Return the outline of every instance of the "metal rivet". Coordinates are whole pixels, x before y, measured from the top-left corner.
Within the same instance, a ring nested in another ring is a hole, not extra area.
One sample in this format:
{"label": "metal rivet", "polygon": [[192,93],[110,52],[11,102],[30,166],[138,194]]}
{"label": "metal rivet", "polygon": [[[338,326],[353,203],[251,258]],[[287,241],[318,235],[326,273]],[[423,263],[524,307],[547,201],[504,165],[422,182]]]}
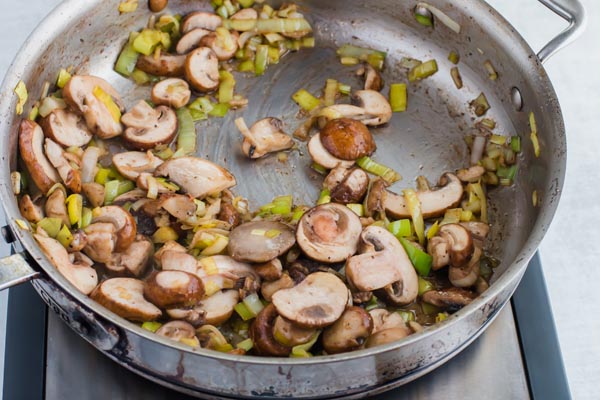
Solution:
{"label": "metal rivet", "polygon": [[8,225],[0,228],[0,231],[6,243],[13,243],[16,239],[12,231]]}
{"label": "metal rivet", "polygon": [[516,111],[521,111],[523,107],[523,99],[520,90],[516,87],[512,87],[511,90],[511,99]]}

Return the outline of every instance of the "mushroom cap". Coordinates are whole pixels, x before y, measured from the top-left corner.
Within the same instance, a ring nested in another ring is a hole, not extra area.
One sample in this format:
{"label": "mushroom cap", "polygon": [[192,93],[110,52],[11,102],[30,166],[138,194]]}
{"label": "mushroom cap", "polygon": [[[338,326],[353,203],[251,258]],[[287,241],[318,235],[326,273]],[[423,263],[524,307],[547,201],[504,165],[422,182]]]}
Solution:
{"label": "mushroom cap", "polygon": [[89,203],[93,207],[99,207],[103,204],[105,197],[105,189],[104,185],[94,182],[88,182],[82,184],[82,192],[85,197]]}
{"label": "mushroom cap", "polygon": [[249,334],[252,339],[254,344],[254,348],[258,355],[269,356],[277,356],[284,357],[288,355],[292,350],[290,346],[285,346],[276,340],[273,334],[273,327],[278,314],[276,309],[273,304],[269,304],[261,311],[259,313],[252,323],[249,330]]}
{"label": "mushroom cap", "polygon": [[299,221],[296,232],[296,239],[300,247],[308,257],[318,261],[330,263],[340,262],[345,260],[356,252],[362,227],[359,217],[347,207],[336,203],[329,203],[314,207],[305,213]]}
{"label": "mushroom cap", "polygon": [[349,168],[354,165],[354,161],[343,160],[335,157],[325,149],[320,138],[320,134],[315,134],[309,141],[307,146],[309,154],[314,162],[328,169],[332,169],[338,167],[336,166],[341,166],[345,168]]}
{"label": "mushroom cap", "polygon": [[322,339],[323,347],[328,354],[335,354],[354,350],[362,346],[373,330],[373,322],[371,317],[367,311],[360,307],[352,306],[347,308],[339,319],[335,323],[324,330]]}
{"label": "mushroom cap", "polygon": [[127,126],[123,138],[129,147],[142,150],[152,149],[158,145],[170,143],[177,133],[178,121],[176,113],[170,107],[164,106],[159,106],[153,109],[145,100],[140,100],[130,111],[122,116],[121,121]]}
{"label": "mushroom cap", "polygon": [[219,60],[213,50],[207,47],[201,47],[192,51],[187,55],[184,66],[185,72],[185,76],[193,88],[201,92],[208,92],[217,88],[219,84]]}
{"label": "mushroom cap", "polygon": [[217,218],[218,220],[223,221],[229,224],[233,228],[237,226],[242,222],[242,218],[240,213],[233,204],[229,203],[222,203]]}
{"label": "mushroom cap", "polygon": [[424,301],[435,306],[454,311],[459,309],[471,303],[477,296],[474,292],[460,288],[450,287],[452,288],[437,290],[432,290],[423,294],[422,299]]}
{"label": "mushroom cap", "polygon": [[273,324],[273,336],[277,341],[285,346],[289,346],[290,347],[306,343],[313,337],[316,332],[315,328],[304,328],[296,325],[281,316],[277,316]]}
{"label": "mushroom cap", "polygon": [[371,117],[362,121],[366,125],[371,125],[375,126],[388,123],[392,116],[392,110],[388,101],[380,92],[373,90],[359,90],[354,93],[352,97],[352,103],[357,106],[365,110],[365,113]]}
{"label": "mushroom cap", "polygon": [[84,231],[87,237],[87,243],[83,250],[87,256],[95,261],[103,263],[108,263],[112,260],[112,256],[115,251],[117,238],[116,237],[116,228],[114,224],[106,222],[101,222],[99,223],[93,223],[84,228]]}
{"label": "mushroom cap", "polygon": [[61,146],[50,139],[46,137],[44,148],[49,161],[55,167],[58,172],[60,177],[67,187],[76,193],[81,192],[81,175],[80,170],[74,168],[65,156],[66,154]]}
{"label": "mushroom cap", "polygon": [[217,194],[224,190],[235,186],[236,182],[234,177],[230,172],[218,165],[206,160],[196,157],[189,156],[170,159],[159,166],[155,172],[155,176],[165,176],[180,187],[186,193],[196,198],[201,198],[213,194]]}
{"label": "mushroom cap", "polygon": [[324,272],[316,272],[309,275],[297,286],[287,289],[282,289],[274,293],[272,297],[272,303],[280,315],[300,326],[310,328],[318,328],[330,325],[336,321],[342,314],[348,302],[349,294],[347,287],[337,276]]}
{"label": "mushroom cap", "polygon": [[[202,46],[208,47],[212,49],[220,61],[227,61],[233,58],[238,48],[238,42],[239,34],[235,31],[228,32],[225,28],[219,28],[224,30],[224,32],[218,33],[212,32],[202,38],[200,44]],[[225,43],[222,37],[220,39],[219,34],[231,35],[227,39],[229,43]]]}
{"label": "mushroom cap", "polygon": [[376,144],[369,130],[362,122],[348,118],[341,118],[329,120],[320,132],[320,139],[323,146],[330,154],[337,158],[351,161],[362,157],[371,155],[376,149]]}
{"label": "mushroom cap", "polygon": [[185,67],[186,55],[173,55],[165,53],[161,53],[156,59],[153,55],[140,55],[137,60],[136,67],[141,70],[151,75],[165,77],[180,77],[185,75]]}
{"label": "mushroom cap", "polygon": [[113,271],[127,271],[131,274],[137,277],[141,276],[145,270],[152,256],[154,249],[153,243],[144,235],[137,235],[134,242],[126,249],[121,253],[115,253],[109,263],[105,263],[107,268]]}
{"label": "mushroom cap", "polygon": [[146,300],[143,295],[145,285],[143,281],[133,278],[112,278],[103,282],[91,293],[90,297],[109,310],[122,317],[130,320],[143,322],[158,319],[162,314],[161,310],[151,303]]}
{"label": "mushroom cap", "polygon": [[483,222],[469,221],[471,222],[461,222],[460,225],[466,228],[470,232],[475,244],[482,248],[488,233],[489,235],[490,225]]}
{"label": "mushroom cap", "polygon": [[210,12],[198,11],[189,14],[185,17],[181,25],[181,30],[184,34],[194,29],[201,28],[213,31],[222,25],[222,18],[218,15]]}
{"label": "mushroom cap", "polygon": [[272,301],[272,296],[279,290],[291,288],[295,286],[295,282],[287,273],[283,273],[281,277],[277,280],[264,282],[261,286],[261,293],[263,297],[266,301]]}
{"label": "mushroom cap", "polygon": [[241,131],[244,136],[242,147],[243,153],[249,157],[254,159],[259,158],[269,153],[290,149],[295,145],[293,139],[282,130],[283,126],[283,122],[279,119],[272,117],[266,117],[254,123],[248,132]]}
{"label": "mushroom cap", "polygon": [[47,158],[44,152],[44,134],[41,127],[34,122],[28,119],[22,119],[19,129],[19,148],[21,157],[34,183],[44,194],[48,192],[53,185],[58,182],[60,178],[56,170]]}
{"label": "mushroom cap", "polygon": [[225,291],[220,291],[207,298],[200,301],[197,308],[203,312],[205,316],[205,323],[216,326],[220,325],[229,319],[233,312],[235,306],[239,300],[239,295],[237,290],[223,290]]}
{"label": "mushroom cap", "polygon": [[99,223],[110,223],[114,225],[116,230],[117,243],[115,248],[117,252],[126,250],[135,240],[137,232],[137,228],[135,220],[131,214],[122,207],[114,205],[108,205],[110,206],[98,207],[93,210],[92,224]]}
{"label": "mushroom cap", "polygon": [[[421,191],[416,192],[421,204],[421,210],[424,218],[443,216],[446,210],[454,207],[459,204],[463,194],[463,187],[459,179],[454,174],[448,173],[444,175],[448,181],[445,185],[435,190]],[[399,195],[386,190],[382,198],[382,204],[387,214],[396,219],[410,218],[411,214],[405,200],[403,195]]]}
{"label": "mushroom cap", "polygon": [[371,348],[377,346],[394,342],[404,338],[412,333],[410,329],[406,327],[389,328],[378,332],[370,336],[366,343],[366,348]]}
{"label": "mushroom cap", "polygon": [[29,194],[24,194],[19,200],[19,209],[21,213],[29,222],[36,223],[45,217],[44,216],[43,211],[41,207],[34,203]]}
{"label": "mushroom cap", "polygon": [[183,338],[187,338],[190,339],[194,338],[196,333],[194,327],[190,323],[183,321],[170,321],[160,327],[155,333],[161,336],[167,337],[176,341],[178,341]]}
{"label": "mushroom cap", "polygon": [[347,204],[350,203],[359,203],[367,192],[370,180],[368,174],[362,169],[355,167],[348,169],[339,166],[330,171],[324,182],[324,187],[328,188],[330,191],[331,200],[337,203]]}
{"label": "mushroom cap", "polygon": [[485,173],[486,171],[484,167],[480,165],[474,165],[464,169],[458,170],[456,175],[461,181],[466,182],[475,182],[481,178]]}
{"label": "mushroom cap", "polygon": [[253,265],[254,269],[261,279],[270,282],[275,281],[281,278],[283,274],[283,267],[281,261],[277,258],[274,259],[261,264]]}
{"label": "mushroom cap", "polygon": [[387,184],[382,178],[377,178],[373,180],[368,189],[368,192],[365,201],[365,215],[368,217],[379,217],[384,216],[385,210],[383,202],[385,195],[386,197],[388,193],[392,193],[386,190]]}
{"label": "mushroom cap", "polygon": [[392,233],[382,227],[370,226],[363,230],[359,247],[360,254],[352,257],[346,262],[346,275],[349,281],[360,291],[371,291],[383,288],[396,282],[400,282],[400,292],[395,304],[407,304],[415,300],[418,293],[418,278],[415,270],[403,247]]}
{"label": "mushroom cap", "polygon": [[279,256],[289,250],[295,243],[294,231],[288,226],[280,222],[272,221],[252,221],[238,226],[232,230],[229,237],[228,252],[233,259],[240,261],[258,263],[263,263],[271,260]]}
{"label": "mushroom cap", "polygon": [[153,87],[151,94],[152,101],[158,105],[163,105],[177,109],[187,105],[191,96],[191,92],[188,83],[182,79],[176,78],[169,78],[156,83]]}
{"label": "mushroom cap", "polygon": [[56,240],[39,234],[34,234],[34,237],[40,246],[42,250],[61,274],[82,293],[87,295],[91,293],[98,283],[98,278],[96,270],[91,267],[92,263],[91,261],[85,264],[82,263],[74,264],[70,258],[69,254],[62,244]]}
{"label": "mushroom cap", "polygon": [[[181,252],[177,250],[159,250],[155,255],[155,259],[158,259],[157,264],[162,267],[163,270],[175,270],[187,272],[192,274],[196,274],[198,269],[197,261],[195,257],[185,252],[185,250]],[[164,245],[161,249],[165,249]]]}
{"label": "mushroom cap", "polygon": [[130,180],[136,180],[141,173],[153,173],[157,167],[163,163],[163,160],[156,156],[150,151],[145,152],[133,151],[125,152],[114,154],[112,158],[112,163],[121,175]]}
{"label": "mushroom cap", "polygon": [[92,136],[81,116],[72,112],[62,109],[56,109],[45,117],[41,118],[39,123],[43,130],[45,135],[62,146],[67,147],[75,146],[76,147],[83,147],[91,141]]}
{"label": "mushroom cap", "polygon": [[469,262],[465,266],[459,267],[455,267],[451,266],[448,271],[448,278],[453,286],[463,288],[467,288],[475,285],[480,274],[480,258],[483,251],[476,245],[474,251]]}
{"label": "mushroom cap", "polygon": [[473,254],[474,247],[470,232],[460,224],[447,224],[441,226],[436,236],[432,237],[428,244],[428,253],[433,256],[432,265],[433,269],[436,270],[448,265],[455,267],[460,267],[465,265]]}
{"label": "mushroom cap", "polygon": [[211,33],[211,31],[203,28],[195,28],[184,34],[179,40],[176,46],[176,53],[182,55],[188,53],[199,46],[201,41],[203,37]]}
{"label": "mushroom cap", "polygon": [[147,279],[144,291],[145,298],[160,308],[172,308],[189,306],[194,305],[203,298],[205,293],[202,281],[196,276],[183,271],[171,270],[163,270],[153,274]]}
{"label": "mushroom cap", "polygon": [[370,90],[379,91],[384,87],[384,82],[379,72],[368,63],[365,63],[365,71],[364,78],[365,76],[365,81],[364,90]]}

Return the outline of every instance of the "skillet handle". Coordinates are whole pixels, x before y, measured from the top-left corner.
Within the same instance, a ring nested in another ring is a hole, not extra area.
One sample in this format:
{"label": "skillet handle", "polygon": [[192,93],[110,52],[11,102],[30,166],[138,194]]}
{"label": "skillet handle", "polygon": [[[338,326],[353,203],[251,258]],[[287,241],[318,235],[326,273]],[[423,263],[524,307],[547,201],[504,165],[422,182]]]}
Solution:
{"label": "skillet handle", "polygon": [[538,58],[543,63],[557,52],[577,39],[583,32],[587,23],[587,14],[583,5],[579,0],[538,0],[552,11],[564,19],[569,23],[568,27],[554,38],[539,51]]}

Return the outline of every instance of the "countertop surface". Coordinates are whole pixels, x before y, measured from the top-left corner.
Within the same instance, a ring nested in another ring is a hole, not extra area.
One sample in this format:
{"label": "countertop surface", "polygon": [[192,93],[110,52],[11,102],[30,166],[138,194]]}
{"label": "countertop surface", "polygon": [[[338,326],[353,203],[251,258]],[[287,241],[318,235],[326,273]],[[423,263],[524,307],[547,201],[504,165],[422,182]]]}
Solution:
{"label": "countertop surface", "polygon": [[[600,136],[597,131],[600,124],[600,77],[596,67],[600,62],[600,47],[597,42],[600,35],[600,1],[583,0],[590,18],[587,30],[579,40],[549,60],[545,65],[560,100],[566,124],[568,147],[567,177],[558,212],[540,248],[545,273],[572,395],[577,399],[597,399],[597,383],[600,373],[600,302],[591,300],[600,278],[597,261],[600,256],[600,246],[593,245],[600,239],[600,204],[595,197],[600,192],[595,186],[600,180],[599,162]],[[38,0],[18,1],[0,0],[1,9],[0,22],[0,76],[4,75],[18,49],[38,23],[60,1],[56,0]],[[516,28],[536,51],[567,25],[561,19],[534,0],[521,1],[489,0],[490,4],[497,8]],[[5,296],[0,292],[0,314],[5,312]],[[0,341],[3,341],[4,326],[0,326]],[[8,249],[0,245],[0,255]]]}

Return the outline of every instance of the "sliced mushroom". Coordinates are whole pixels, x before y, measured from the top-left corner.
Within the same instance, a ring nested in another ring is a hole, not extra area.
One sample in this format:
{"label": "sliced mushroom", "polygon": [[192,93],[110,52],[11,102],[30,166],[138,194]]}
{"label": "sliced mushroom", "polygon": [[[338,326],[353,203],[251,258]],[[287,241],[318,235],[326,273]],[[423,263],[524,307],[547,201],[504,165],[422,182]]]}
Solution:
{"label": "sliced mushroom", "polygon": [[87,244],[88,239],[87,236],[83,230],[78,230],[72,233],[73,240],[70,242],[67,248],[69,252],[80,252],[84,249]]}
{"label": "sliced mushroom", "polygon": [[213,31],[222,25],[222,19],[220,16],[209,12],[200,11],[196,12],[193,12],[187,15],[184,19],[181,26],[181,32],[186,33],[194,29],[201,28]]}
{"label": "sliced mushroom", "polygon": [[321,328],[332,324],[342,315],[349,298],[349,293],[344,283],[335,275],[323,272],[317,272],[307,276],[301,283],[292,288],[279,290],[272,295],[272,302],[279,314],[298,325],[310,328]]}
{"label": "sliced mushroom", "polygon": [[45,143],[45,151],[49,161],[55,167],[66,186],[74,192],[77,193],[81,192],[81,175],[79,169],[74,168],[66,157],[62,147],[47,137]]}
{"label": "sliced mushroom", "polygon": [[258,12],[253,8],[245,8],[238,11],[230,17],[230,19],[237,20],[253,20],[258,19]]}
{"label": "sliced mushroom", "polygon": [[353,104],[365,110],[365,113],[372,117],[361,121],[366,125],[371,125],[375,126],[385,124],[391,119],[392,113],[391,107],[388,101],[380,92],[373,90],[359,90],[353,94],[352,99]]}
{"label": "sliced mushroom", "polygon": [[278,291],[284,289],[288,289],[294,287],[295,283],[293,279],[285,272],[278,280],[274,281],[270,281],[264,282],[261,286],[261,293],[263,297],[267,301],[272,301],[272,296]]}
{"label": "sliced mushroom", "polygon": [[85,247],[83,250],[85,254],[95,261],[103,263],[110,263],[115,249],[117,240],[116,235],[116,228],[114,224],[110,223],[94,223],[87,226],[84,230],[87,237],[87,242]]}
{"label": "sliced mushroom", "polygon": [[435,306],[453,311],[461,308],[471,303],[476,298],[476,294],[474,292],[460,288],[453,287],[446,289],[429,291],[423,294],[422,299],[424,301]]}
{"label": "sliced mushroom", "polygon": [[66,103],[75,111],[83,115],[88,128],[102,139],[107,139],[120,135],[123,130],[120,121],[116,120],[109,109],[108,105],[93,94],[97,87],[109,96],[121,113],[125,111],[122,99],[117,91],[106,81],[98,77],[81,75],[74,75],[69,80],[63,89],[63,97]]}
{"label": "sliced mushroom", "polygon": [[119,172],[122,175],[126,178],[132,180],[136,180],[141,172],[149,173],[153,173],[157,167],[161,165],[163,162],[160,158],[156,157],[151,151],[144,152],[132,151],[114,154],[112,158],[112,163]]}
{"label": "sliced mushroom", "polygon": [[371,348],[377,346],[394,342],[409,336],[412,332],[407,326],[402,328],[391,328],[380,331],[374,334],[369,337],[366,343],[366,348]]}
{"label": "sliced mushroom", "polygon": [[329,175],[325,178],[324,187],[330,190],[331,201],[344,204],[353,203],[360,203],[367,191],[369,184],[369,176],[365,171],[359,168],[355,167],[348,169],[339,166],[330,171]]}
{"label": "sliced mushroom", "polygon": [[217,219],[225,222],[229,224],[233,228],[237,227],[242,222],[242,218],[238,210],[230,203],[222,203],[220,210],[217,216]]}
{"label": "sliced mushroom", "polygon": [[235,31],[230,31],[225,28],[217,28],[216,32],[208,34],[202,38],[200,44],[203,46],[211,48],[214,52],[219,60],[220,61],[227,61],[234,57],[235,54],[238,49],[238,40],[239,34]]}
{"label": "sliced mushroom", "polygon": [[195,28],[184,34],[179,40],[176,46],[176,53],[181,55],[186,54],[196,48],[200,46],[201,39],[212,32],[206,29],[200,28]]}
{"label": "sliced mushroom", "polygon": [[159,206],[180,221],[187,221],[193,219],[197,214],[197,206],[193,199],[188,195],[183,195],[171,193],[167,194],[163,194],[158,200]]}
{"label": "sliced mushroom", "polygon": [[216,293],[200,302],[197,308],[203,312],[204,312],[206,324],[217,326],[223,323],[229,319],[233,312],[235,306],[239,300],[238,290],[224,290]]}
{"label": "sliced mushroom", "polygon": [[201,47],[194,50],[187,55],[184,67],[186,78],[193,88],[201,92],[208,92],[217,88],[219,84],[219,67],[217,55],[215,54],[213,50],[207,47]]}
{"label": "sliced mushroom", "polygon": [[130,320],[143,322],[155,320],[162,315],[161,310],[151,303],[146,300],[143,295],[145,283],[140,280],[132,278],[111,278],[101,283],[92,293],[90,297],[109,310],[122,317]]}
{"label": "sliced mushroom", "polygon": [[117,241],[115,249],[117,251],[124,251],[134,242],[137,232],[137,228],[135,220],[131,214],[122,207],[114,205],[94,208],[93,213],[92,224],[97,223],[111,223],[115,226]]}
{"label": "sliced mushroom", "polygon": [[154,85],[151,94],[152,101],[158,105],[163,105],[177,109],[187,105],[191,96],[191,92],[188,83],[181,79],[177,78],[170,78],[161,81]]}
{"label": "sliced mushroom", "polygon": [[178,123],[176,114],[171,108],[164,106],[159,106],[153,109],[145,100],[140,100],[130,111],[122,116],[122,122],[127,126],[123,138],[129,147],[142,150],[146,150],[151,149],[161,144],[167,144],[171,142],[177,132]]}
{"label": "sliced mushroom", "polygon": [[43,148],[44,142],[44,134],[41,127],[34,122],[28,119],[22,119],[19,129],[19,146],[20,154],[32,179],[35,184],[44,194],[48,192],[54,184],[58,182],[60,178],[57,172],[45,155]]}
{"label": "sliced mushroom", "polygon": [[391,286],[394,294],[393,301],[395,305],[407,304],[415,300],[418,293],[418,278],[414,268],[403,247],[389,231],[381,227],[375,226],[369,226],[362,231],[359,247],[359,254],[352,257],[346,262],[346,276],[353,286],[362,291],[371,291]]}
{"label": "sliced mushroom", "polygon": [[170,159],[159,166],[155,172],[155,176],[162,176],[166,177],[179,186],[186,193],[196,198],[202,198],[208,195],[220,193],[224,190],[235,186],[236,182],[234,176],[225,169],[207,160],[192,156]]}
{"label": "sliced mushroom", "polygon": [[371,90],[379,92],[384,87],[384,82],[379,72],[368,63],[366,63],[364,67],[365,69],[364,77],[365,79],[364,90]]}
{"label": "sliced mushroom", "polygon": [[103,205],[105,197],[105,189],[104,185],[94,182],[82,183],[82,192],[85,197],[89,202],[92,207],[99,207]]}
{"label": "sliced mushroom", "polygon": [[231,257],[238,261],[261,263],[269,261],[281,255],[291,248],[295,244],[294,232],[290,227],[282,223],[273,221],[253,221],[238,226],[231,232],[229,238],[228,251]]}
{"label": "sliced mushroom", "polygon": [[361,307],[352,306],[347,308],[339,319],[335,323],[324,330],[322,341],[325,351],[329,354],[335,354],[350,351],[357,349],[365,343],[366,339],[370,336],[373,329],[373,322],[371,316]]}
{"label": "sliced mushroom", "polygon": [[458,170],[456,175],[461,181],[466,182],[474,182],[480,179],[484,175],[486,171],[484,167],[480,165],[475,165],[468,168]]}
{"label": "sliced mushroom", "polygon": [[488,224],[481,222],[461,222],[460,224],[464,227],[470,232],[475,245],[483,249],[484,243],[486,238],[489,233],[490,227]]}
{"label": "sliced mushroom", "polygon": [[66,198],[65,191],[58,188],[52,192],[46,201],[45,206],[45,212],[47,217],[52,218],[60,218],[65,225],[70,226],[70,222],[65,202],[66,202]]}
{"label": "sliced mushroom", "polygon": [[141,276],[144,272],[152,256],[154,248],[153,243],[146,237],[142,235],[137,235],[134,242],[123,252],[113,254],[110,262],[106,263],[107,270],[108,269],[115,272],[124,272],[126,271],[137,277]]}
{"label": "sliced mushroom", "polygon": [[185,250],[182,252],[175,250],[163,250],[157,258],[161,261],[158,263],[162,268],[164,270],[174,270],[187,272],[192,274],[196,274],[198,269],[197,260],[191,255],[186,253]]}
{"label": "sliced mushroom", "polygon": [[362,227],[359,217],[350,209],[342,205],[334,203],[329,203],[312,208],[303,215],[298,224],[296,234],[296,239],[300,247],[308,257],[318,261],[330,263],[340,262],[345,260],[356,252]]}
{"label": "sliced mushroom", "polygon": [[60,273],[81,292],[87,295],[96,287],[98,280],[96,270],[92,268],[93,262],[81,254],[77,255],[74,254],[70,256],[61,243],[54,239],[38,234],[33,234],[43,251]]}
{"label": "sliced mushroom", "polygon": [[331,155],[337,158],[350,161],[356,160],[361,157],[371,155],[376,149],[376,144],[369,130],[362,122],[348,118],[339,118],[328,121],[320,133],[320,139],[323,146]]}
{"label": "sliced mushroom", "polygon": [[198,327],[206,323],[204,317],[204,312],[197,307],[192,308],[182,308],[170,309],[166,310],[167,315],[172,319],[183,320],[187,321],[190,324],[195,327]]}
{"label": "sliced mushroom", "polygon": [[161,261],[163,254],[168,251],[172,251],[178,253],[186,253],[187,249],[176,241],[171,240],[168,241],[154,253],[154,260],[159,267],[161,266]]}
{"label": "sliced mushroom", "polygon": [[269,153],[287,150],[293,147],[294,143],[291,137],[282,130],[283,126],[283,122],[277,118],[269,117],[255,122],[249,130],[241,117],[235,121],[236,125],[244,137],[242,145],[242,150],[245,155],[253,159],[259,158]]}
{"label": "sliced mushroom", "polygon": [[482,252],[481,247],[475,246],[471,258],[466,265],[459,267],[450,266],[448,273],[448,277],[453,286],[457,287],[466,288],[475,285],[480,274],[480,260]]}
{"label": "sliced mushroom", "polygon": [[137,188],[135,189],[131,190],[118,196],[113,200],[113,204],[116,205],[123,206],[127,203],[134,203],[139,200],[144,199],[144,200],[153,201],[147,198],[147,191]]}
{"label": "sliced mushroom", "polygon": [[26,194],[19,199],[19,209],[21,213],[29,222],[36,223],[40,221],[40,220],[44,218],[44,214],[42,208],[34,203],[30,196]]}
{"label": "sliced mushroom", "polygon": [[364,209],[366,217],[373,217],[376,219],[380,219],[385,216],[385,210],[383,202],[384,198],[388,193],[386,189],[387,183],[381,178],[377,178],[373,180],[368,188],[367,195],[364,204]]}
{"label": "sliced mushroom", "polygon": [[432,257],[432,269],[437,270],[447,265],[458,267],[464,266],[468,261],[473,253],[474,249],[472,238],[468,230],[459,224],[448,224],[441,226],[437,234],[428,241],[428,252]]}
{"label": "sliced mushroom", "polygon": [[180,77],[185,75],[185,69],[186,55],[173,55],[161,52],[157,58],[153,55],[140,55],[137,60],[136,67],[141,70],[151,75],[163,77]]}
{"label": "sliced mushroom", "polygon": [[317,331],[313,328],[304,328],[296,325],[281,316],[277,316],[274,321],[273,326],[273,336],[277,341],[287,347],[291,347],[306,343],[312,338]]}
{"label": "sliced mushroom", "polygon": [[45,135],[62,146],[67,147],[82,147],[88,144],[92,140],[92,135],[89,131],[85,123],[79,115],[64,109],[56,109],[48,115],[40,119],[40,123]]}
{"label": "sliced mushroom", "polygon": [[261,264],[255,265],[254,269],[259,276],[264,280],[270,282],[275,281],[281,278],[283,269],[281,261],[277,258],[269,261]]}
{"label": "sliced mushroom", "polygon": [[182,321],[170,321],[159,328],[156,332],[157,335],[164,336],[176,341],[180,341],[180,339],[195,339],[196,335],[195,328],[190,324],[186,322]]}
{"label": "sliced mushroom", "polygon": [[[436,190],[426,191],[418,191],[417,194],[421,204],[421,210],[424,218],[430,218],[444,215],[446,210],[454,207],[459,204],[463,193],[463,187],[459,179],[453,174],[447,173],[445,177],[447,181],[445,185]],[[385,191],[381,200],[387,214],[396,219],[410,218],[411,214],[406,203],[404,196],[393,193],[389,191]]]}
{"label": "sliced mushroom", "polygon": [[405,328],[406,324],[404,320],[400,314],[396,312],[391,312],[381,308],[377,308],[368,312],[372,318],[373,322],[373,328],[372,335],[380,331],[393,328]]}
{"label": "sliced mushroom", "polygon": [[338,166],[346,168],[350,168],[354,163],[354,161],[350,161],[344,160],[337,158],[332,155],[324,148],[320,138],[320,134],[315,134],[309,141],[307,146],[309,154],[314,162],[328,169],[332,169]]}
{"label": "sliced mushroom", "polygon": [[277,341],[273,334],[273,327],[278,316],[278,313],[273,304],[269,304],[260,312],[252,323],[249,330],[249,334],[253,341],[255,350],[259,355],[268,356],[277,356],[284,357],[290,354],[292,349],[290,346],[286,346]]}
{"label": "sliced mushroom", "polygon": [[172,308],[189,306],[194,305],[204,297],[204,287],[201,280],[196,276],[183,271],[169,270],[163,270],[153,274],[147,279],[144,291],[145,298],[160,308]]}

